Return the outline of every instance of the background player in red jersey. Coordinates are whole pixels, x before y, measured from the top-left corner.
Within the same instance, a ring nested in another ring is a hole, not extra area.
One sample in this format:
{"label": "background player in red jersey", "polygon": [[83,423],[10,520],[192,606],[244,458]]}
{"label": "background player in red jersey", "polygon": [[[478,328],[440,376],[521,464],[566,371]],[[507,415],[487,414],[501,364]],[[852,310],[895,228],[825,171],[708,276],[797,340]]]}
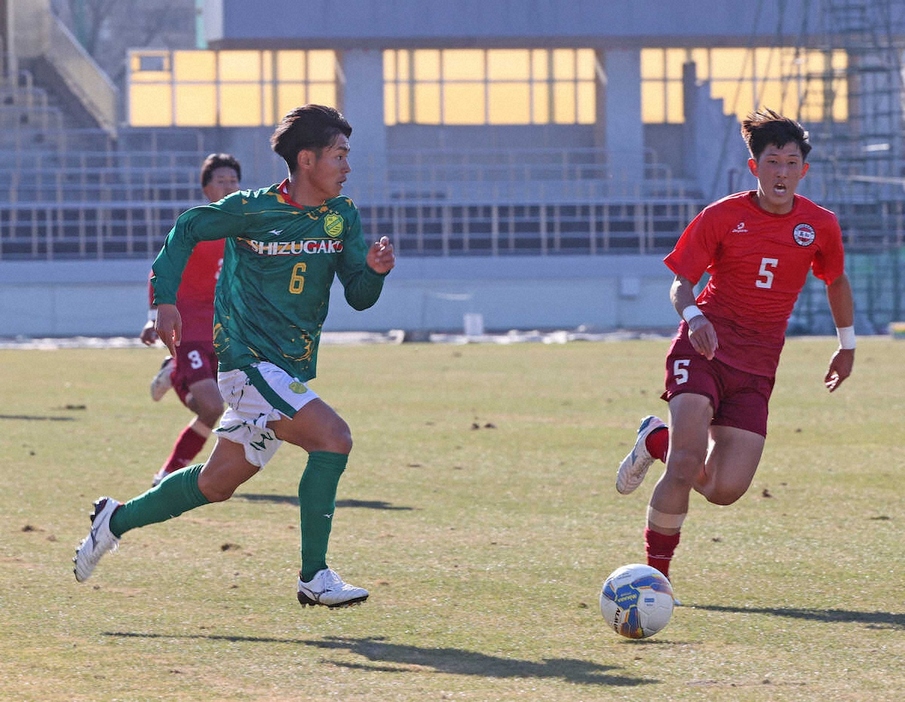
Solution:
{"label": "background player in red jersey", "polygon": [[[215,286],[222,264],[225,240],[203,241],[195,247],[188,262],[178,291],[177,304],[183,323],[183,342],[177,349],[177,357],[168,356],[151,384],[152,399],[159,400],[171,386],[182,403],[196,415],[179,435],[168,458],[153,478],[152,485],[156,485],[168,474],[188,465],[201,450],[223,412],[223,402],[217,384],[217,361],[212,340]],[[218,153],[208,155],[201,167],[201,188],[209,202],[216,202],[239,189],[241,170],[239,162],[230,154]],[[159,338],[155,329],[156,309],[152,304],[149,319],[139,336],[145,345],[153,345]]]}
{"label": "background player in red jersey", "polygon": [[[669,577],[669,566],[679,540],[692,488],[714,504],[729,505],[738,500],[750,486],[762,455],[766,434],[768,407],[788,321],[810,270],[825,282],[829,307],[838,331],[840,345],[832,357],[823,382],[831,393],[851,374],[854,361],[853,298],[845,271],[841,231],[835,215],[796,193],[797,186],[808,170],[809,136],[799,124],[768,109],[748,116],[741,130],[750,154],[749,169],[757,179],[757,190],[733,194],[707,207],[690,223],[664,262],[676,274],[669,297],[682,320],[666,359],[666,390],[663,397],[669,404],[669,429],[657,416],[643,418],[634,447],[619,467],[616,484],[619,493],[628,494],[639,486],[655,458],[666,461],[666,468],[649,501],[645,539],[648,562]],[[694,287],[706,272],[711,277],[696,299]]]}

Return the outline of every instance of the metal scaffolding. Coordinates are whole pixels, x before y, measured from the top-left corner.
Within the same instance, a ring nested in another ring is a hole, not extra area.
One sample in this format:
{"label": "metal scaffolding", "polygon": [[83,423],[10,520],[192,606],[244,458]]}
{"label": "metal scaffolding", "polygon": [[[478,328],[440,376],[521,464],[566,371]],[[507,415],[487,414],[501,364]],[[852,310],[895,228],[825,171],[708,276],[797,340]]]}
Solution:
{"label": "metal scaffolding", "polygon": [[[823,0],[810,16],[815,26],[800,33],[801,46],[819,46],[824,53],[823,69],[805,77],[806,89],[820,90],[824,119],[820,124],[807,124],[818,147],[810,159],[814,167],[809,178],[816,197],[839,216],[849,255],[848,269],[859,300],[859,315],[878,332],[891,322],[902,319],[905,294],[905,144],[903,61],[905,54],[905,0]],[[809,286],[801,310],[819,307],[807,299],[810,295],[822,295],[815,286]],[[834,64],[833,57],[841,51],[846,57],[844,69]],[[844,98],[845,119],[836,119],[839,98]],[[814,318],[804,325],[812,329],[826,323]]]}

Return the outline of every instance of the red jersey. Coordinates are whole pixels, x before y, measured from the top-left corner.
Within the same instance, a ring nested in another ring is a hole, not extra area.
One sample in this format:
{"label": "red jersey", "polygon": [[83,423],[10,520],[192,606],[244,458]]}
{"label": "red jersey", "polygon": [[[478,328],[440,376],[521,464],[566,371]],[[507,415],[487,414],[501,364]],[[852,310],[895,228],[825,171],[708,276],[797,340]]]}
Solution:
{"label": "red jersey", "polygon": [[[178,290],[176,304],[182,318],[182,340],[193,342],[208,342],[212,344],[215,287],[222,266],[225,240],[201,241],[195,246],[186,264]],[[149,285],[149,293],[153,302],[153,287]]]}
{"label": "red jersey", "polygon": [[[696,284],[706,271],[711,277],[697,299],[697,305],[715,327],[719,346],[715,357],[738,370],[771,377],[775,376],[789,318],[810,271],[828,284],[844,273],[844,254],[841,231],[835,214],[796,194],[791,212],[779,216],[759,208],[753,191],[731,195],[707,207],[692,220],[664,262],[673,272]],[[687,325],[682,321],[679,333],[687,333]]]}

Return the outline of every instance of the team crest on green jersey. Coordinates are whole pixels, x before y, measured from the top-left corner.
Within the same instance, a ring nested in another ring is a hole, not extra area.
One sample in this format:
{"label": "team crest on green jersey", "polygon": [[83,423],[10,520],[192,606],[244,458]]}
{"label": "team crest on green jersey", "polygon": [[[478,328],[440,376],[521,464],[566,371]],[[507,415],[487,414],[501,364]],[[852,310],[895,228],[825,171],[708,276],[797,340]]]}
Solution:
{"label": "team crest on green jersey", "polygon": [[343,233],[344,227],[344,221],[342,217],[330,211],[324,218],[323,223],[323,227],[326,234],[331,237],[338,237]]}

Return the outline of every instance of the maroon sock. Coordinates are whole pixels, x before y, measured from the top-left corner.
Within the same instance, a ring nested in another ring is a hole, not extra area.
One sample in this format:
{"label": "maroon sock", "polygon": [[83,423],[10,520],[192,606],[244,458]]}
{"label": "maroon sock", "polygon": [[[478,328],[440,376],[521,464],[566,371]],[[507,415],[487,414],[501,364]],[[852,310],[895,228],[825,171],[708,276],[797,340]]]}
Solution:
{"label": "maroon sock", "polygon": [[651,456],[664,462],[666,461],[669,443],[669,432],[667,426],[653,431],[645,440],[645,445]]}
{"label": "maroon sock", "polygon": [[178,438],[169,457],[164,465],[164,472],[168,474],[189,465],[201,450],[206,442],[206,438],[194,430],[191,426],[186,426]]}
{"label": "maroon sock", "polygon": [[648,564],[661,572],[668,578],[670,562],[680,539],[680,532],[673,535],[665,535],[646,527],[644,534],[645,545],[647,556]]}

